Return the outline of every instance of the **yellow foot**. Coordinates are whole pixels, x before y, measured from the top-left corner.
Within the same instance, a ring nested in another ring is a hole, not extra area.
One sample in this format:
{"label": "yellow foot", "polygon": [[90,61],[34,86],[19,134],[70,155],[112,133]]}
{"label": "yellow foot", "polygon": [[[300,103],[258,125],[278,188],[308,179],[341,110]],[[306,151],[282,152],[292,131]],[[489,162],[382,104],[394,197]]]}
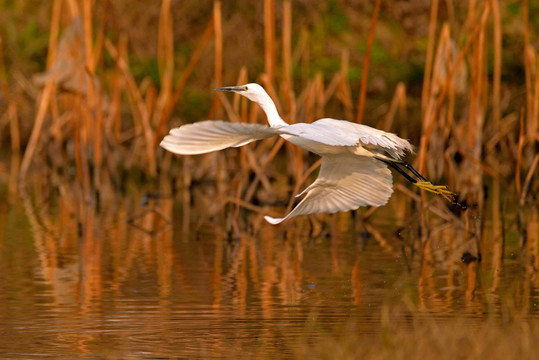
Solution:
{"label": "yellow foot", "polygon": [[428,191],[432,193],[438,194],[444,197],[447,201],[452,202],[453,202],[455,198],[455,194],[449,190],[446,186],[442,185],[434,185],[430,182],[425,181],[421,182],[417,182],[413,184],[421,189]]}

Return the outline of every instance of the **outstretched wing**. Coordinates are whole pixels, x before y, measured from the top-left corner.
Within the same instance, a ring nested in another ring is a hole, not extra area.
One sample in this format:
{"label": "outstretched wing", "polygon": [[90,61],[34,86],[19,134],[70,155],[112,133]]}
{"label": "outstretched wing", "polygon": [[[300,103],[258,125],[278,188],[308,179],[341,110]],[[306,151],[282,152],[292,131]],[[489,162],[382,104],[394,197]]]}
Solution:
{"label": "outstretched wing", "polygon": [[277,224],[287,219],[300,215],[322,212],[335,213],[335,212],[352,210],[365,205],[380,206],[386,204],[393,191],[391,173],[385,164],[373,158],[355,156],[351,154],[338,154],[323,157],[319,175],[315,182],[299,195],[307,193],[306,197],[287,215],[282,218],[273,218],[266,215],[265,219],[272,224]]}
{"label": "outstretched wing", "polygon": [[169,134],[161,141],[160,146],[174,153],[184,155],[190,155],[201,154],[224,149],[230,147],[238,147],[249,143],[253,141],[267,138],[279,134],[276,130],[262,124],[244,123],[236,123],[221,121],[216,121],[208,120],[182,126],[171,130]]}
{"label": "outstretched wing", "polygon": [[285,133],[297,136],[302,138],[332,146],[346,146],[369,145],[380,148],[387,151],[398,158],[402,157],[406,151],[413,152],[411,144],[406,140],[401,138],[396,135],[364,125],[358,124],[343,120],[339,120],[328,118],[324,118],[311,123],[299,123],[293,124],[283,129]]}

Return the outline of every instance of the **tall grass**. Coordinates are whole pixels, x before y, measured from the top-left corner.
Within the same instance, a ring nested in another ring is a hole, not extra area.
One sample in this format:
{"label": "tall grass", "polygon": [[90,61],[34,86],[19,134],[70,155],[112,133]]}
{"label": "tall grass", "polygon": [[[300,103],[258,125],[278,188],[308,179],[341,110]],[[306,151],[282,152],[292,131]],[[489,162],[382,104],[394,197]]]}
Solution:
{"label": "tall grass", "polygon": [[[185,194],[201,179],[214,179],[216,200],[208,216],[217,216],[229,203],[234,205],[233,222],[237,223],[241,207],[257,213],[267,212],[270,205],[293,205],[288,200],[308,183],[320,162],[305,152],[280,140],[271,139],[240,149],[201,157],[195,161],[187,157],[175,158],[157,146],[168,129],[185,121],[174,116],[175,109],[183,99],[195,70],[205,55],[213,56],[213,86],[223,85],[223,73],[230,71],[224,62],[228,26],[221,1],[215,0],[203,33],[191,34],[199,40],[185,65],[178,67],[176,61],[172,2],[163,0],[158,19],[157,53],[158,85],[147,78],[139,81],[133,73],[129,58],[129,39],[123,33],[115,38],[108,35],[101,8],[91,1],[56,1],[52,2],[46,71],[36,78],[40,86],[34,109],[34,120],[30,133],[24,133],[18,118],[22,104],[7,85],[3,87],[8,104],[4,116],[9,119],[9,131],[12,148],[10,193],[16,193],[16,176],[20,189],[28,188],[39,173],[42,179],[73,180],[81,207],[97,207],[121,189],[126,177],[139,176],[149,185],[171,180],[173,192]],[[443,7],[449,16],[442,16],[438,0],[431,2],[421,99],[420,121],[411,111],[414,102],[405,82],[398,83],[392,99],[385,99],[387,111],[378,120],[379,127],[420,141],[416,163],[420,171],[436,182],[447,183],[467,209],[454,210],[465,226],[474,253],[479,253],[484,223],[473,220],[486,214],[484,198],[493,194],[496,218],[503,216],[503,204],[515,200],[521,208],[536,203],[537,183],[536,179],[539,100],[539,60],[530,35],[527,2],[522,6],[523,24],[522,37],[524,44],[525,98],[522,107],[510,108],[503,102],[502,23],[505,3],[492,0]],[[311,121],[326,115],[329,104],[339,104],[343,118],[362,122],[367,101],[372,43],[376,43],[377,23],[386,10],[378,1],[373,2],[369,32],[363,35],[367,40],[360,82],[350,83],[350,49],[342,49],[339,69],[333,74],[310,73],[309,30],[299,32],[294,23],[293,2],[264,0],[260,17],[263,21],[263,74],[249,74],[245,66],[237,75],[237,82],[257,81],[264,85],[287,122]],[[232,99],[219,94],[208,109],[209,118],[226,117],[232,121],[263,122],[263,117],[257,106],[236,96]],[[446,204],[422,193],[420,198],[398,183],[396,189],[425,211],[423,233],[430,233],[429,221],[448,211]],[[182,195],[188,223],[191,197]],[[377,208],[359,212],[360,219],[373,215]],[[14,81],[2,69],[4,84]],[[465,9],[466,20],[455,18]],[[75,176],[66,171],[66,167],[74,166]],[[524,227],[528,214],[524,211],[522,221]],[[358,93],[357,109],[352,99]]]}

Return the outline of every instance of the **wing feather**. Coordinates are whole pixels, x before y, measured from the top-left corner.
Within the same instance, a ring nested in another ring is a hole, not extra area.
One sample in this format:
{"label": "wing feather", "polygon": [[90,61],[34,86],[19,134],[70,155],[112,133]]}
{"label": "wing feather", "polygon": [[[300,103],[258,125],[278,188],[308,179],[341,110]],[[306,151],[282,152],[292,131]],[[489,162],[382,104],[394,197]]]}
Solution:
{"label": "wing feather", "polygon": [[221,121],[214,121],[208,120],[182,126],[171,130],[169,134],[161,141],[160,146],[176,154],[187,155],[201,154],[224,149],[230,147],[238,147],[249,143],[256,140],[261,140],[279,134],[276,130],[262,124],[244,123],[236,123]]}
{"label": "wing feather", "polygon": [[306,189],[307,195],[289,214],[282,218],[264,217],[267,221],[273,224],[277,224],[285,220],[296,216],[320,212],[333,213],[343,211],[353,210],[365,205],[378,206],[386,204],[393,191],[391,173],[385,164],[373,158],[356,156],[352,154],[337,154],[323,157],[319,175],[315,182]]}

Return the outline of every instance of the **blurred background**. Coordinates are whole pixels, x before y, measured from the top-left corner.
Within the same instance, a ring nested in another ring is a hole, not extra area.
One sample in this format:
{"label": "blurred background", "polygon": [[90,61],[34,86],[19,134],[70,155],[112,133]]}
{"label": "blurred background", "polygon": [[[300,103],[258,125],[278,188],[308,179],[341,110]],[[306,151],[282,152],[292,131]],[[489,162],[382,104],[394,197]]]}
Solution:
{"label": "blurred background", "polygon": [[[538,164],[539,120],[539,2],[506,0],[314,1],[301,0],[132,2],[128,1],[53,0],[46,2],[4,0],[0,4],[0,324],[0,352],[13,355],[74,354],[87,357],[220,356],[238,345],[247,355],[330,356],[427,357],[477,355],[532,358],[538,332],[539,276]],[[317,214],[293,219],[276,228],[265,223],[262,215],[280,216],[294,205],[294,197],[315,179],[320,159],[277,138],[207,155],[176,157],[157,146],[171,128],[206,119],[266,123],[261,109],[238,96],[214,92],[214,87],[259,82],[273,98],[285,122],[296,123],[331,117],[367,124],[411,140],[417,152],[406,159],[433,183],[446,185],[459,196],[454,204],[415,188],[395,173],[395,192],[387,206],[331,215]],[[193,345],[203,337],[203,347]]]}

